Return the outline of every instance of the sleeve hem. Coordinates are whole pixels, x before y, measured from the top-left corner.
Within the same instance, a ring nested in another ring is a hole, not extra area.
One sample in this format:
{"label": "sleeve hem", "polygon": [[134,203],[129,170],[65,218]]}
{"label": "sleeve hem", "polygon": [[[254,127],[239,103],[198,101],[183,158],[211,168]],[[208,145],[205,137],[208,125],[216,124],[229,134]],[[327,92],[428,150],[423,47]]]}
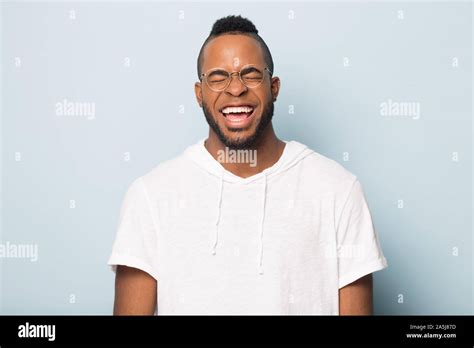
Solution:
{"label": "sleeve hem", "polygon": [[339,277],[339,289],[349,284],[366,275],[383,269],[388,266],[387,261],[385,257],[382,257],[360,266],[355,270],[350,273],[343,275]]}
{"label": "sleeve hem", "polygon": [[153,267],[152,267],[147,263],[140,260],[135,257],[130,255],[120,254],[114,254],[108,259],[108,264],[113,272],[116,273],[116,269],[118,265],[121,265],[139,269],[147,273],[151,276],[156,280],[158,280],[158,276]]}

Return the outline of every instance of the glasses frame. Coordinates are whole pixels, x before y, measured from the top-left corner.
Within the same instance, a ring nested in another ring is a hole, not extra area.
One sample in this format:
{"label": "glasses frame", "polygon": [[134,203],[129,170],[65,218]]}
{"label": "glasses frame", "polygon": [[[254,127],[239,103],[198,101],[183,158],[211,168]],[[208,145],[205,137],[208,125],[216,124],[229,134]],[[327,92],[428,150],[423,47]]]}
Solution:
{"label": "glasses frame", "polygon": [[[232,80],[233,75],[237,75],[241,83],[247,88],[256,88],[260,86],[264,80],[265,79],[265,75],[259,83],[259,84],[251,87],[247,86],[245,82],[244,82],[242,78],[241,73],[244,69],[251,67],[259,68],[258,66],[251,64],[250,64],[243,66],[240,70],[240,71],[229,72],[226,70],[222,68],[214,68],[209,70],[205,73],[202,73],[200,77],[200,82],[204,79],[206,84],[209,88],[210,89],[215,92],[221,92],[226,90],[229,86]],[[207,77],[211,73],[218,70],[222,70],[225,71],[229,74],[229,78],[227,79],[227,83],[224,88],[220,89],[215,89],[211,87],[208,81]],[[268,71],[271,77],[273,73],[268,67],[264,67],[262,71]]]}

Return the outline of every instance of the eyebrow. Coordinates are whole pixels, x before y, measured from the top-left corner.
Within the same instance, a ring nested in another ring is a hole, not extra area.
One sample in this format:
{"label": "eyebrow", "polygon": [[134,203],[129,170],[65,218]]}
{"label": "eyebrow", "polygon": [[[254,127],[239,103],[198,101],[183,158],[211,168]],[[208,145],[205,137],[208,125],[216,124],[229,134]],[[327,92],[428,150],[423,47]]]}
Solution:
{"label": "eyebrow", "polygon": [[241,70],[241,73],[247,73],[256,71],[259,72],[261,71],[255,67],[251,66],[250,67],[246,67],[246,68]]}
{"label": "eyebrow", "polygon": [[218,69],[220,70],[215,70],[210,73],[209,76],[212,75],[218,75],[227,76],[228,74],[228,72],[227,71],[223,69]]}
{"label": "eyebrow", "polygon": [[[229,72],[226,70],[221,68],[219,69],[214,70],[207,76],[212,75],[218,75],[227,76]],[[261,72],[260,70],[253,66],[249,66],[251,67],[246,67],[240,71],[244,74],[246,73],[255,72]]]}

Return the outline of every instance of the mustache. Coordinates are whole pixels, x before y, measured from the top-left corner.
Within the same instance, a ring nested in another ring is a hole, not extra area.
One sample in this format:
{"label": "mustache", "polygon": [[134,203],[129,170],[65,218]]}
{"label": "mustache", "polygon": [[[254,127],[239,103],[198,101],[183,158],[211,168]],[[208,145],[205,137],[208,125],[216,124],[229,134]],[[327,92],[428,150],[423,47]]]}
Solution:
{"label": "mustache", "polygon": [[[208,105],[204,100],[202,104],[203,113],[209,126],[214,132],[222,143],[228,148],[237,150],[242,149],[251,149],[255,147],[267,126],[272,120],[274,112],[274,101],[271,98],[263,107],[261,111],[261,115],[255,128],[254,133],[244,138],[237,140],[227,137],[225,133],[219,125],[216,119],[219,115],[215,118]],[[227,129],[231,132],[241,132],[243,129]]]}

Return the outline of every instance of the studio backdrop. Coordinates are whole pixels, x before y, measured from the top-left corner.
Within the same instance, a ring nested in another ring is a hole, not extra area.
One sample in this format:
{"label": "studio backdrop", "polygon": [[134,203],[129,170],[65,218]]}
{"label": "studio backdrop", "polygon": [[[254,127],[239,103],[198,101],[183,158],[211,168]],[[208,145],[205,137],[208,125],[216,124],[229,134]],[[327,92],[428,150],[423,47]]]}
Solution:
{"label": "studio backdrop", "polygon": [[1,4],[1,161],[0,314],[112,314],[115,278],[107,264],[117,228],[120,206],[126,190],[133,180],[207,136],[208,126],[194,96],[194,84],[197,80],[196,61],[200,47],[217,18],[237,13],[253,21],[273,54],[276,76],[281,77],[281,92],[275,107],[274,124],[280,139],[295,140],[336,161],[360,178],[389,268],[374,274],[374,302],[376,314],[473,314],[472,97],[472,2],[439,2],[213,2],[105,1],[67,2],[8,1]]}

